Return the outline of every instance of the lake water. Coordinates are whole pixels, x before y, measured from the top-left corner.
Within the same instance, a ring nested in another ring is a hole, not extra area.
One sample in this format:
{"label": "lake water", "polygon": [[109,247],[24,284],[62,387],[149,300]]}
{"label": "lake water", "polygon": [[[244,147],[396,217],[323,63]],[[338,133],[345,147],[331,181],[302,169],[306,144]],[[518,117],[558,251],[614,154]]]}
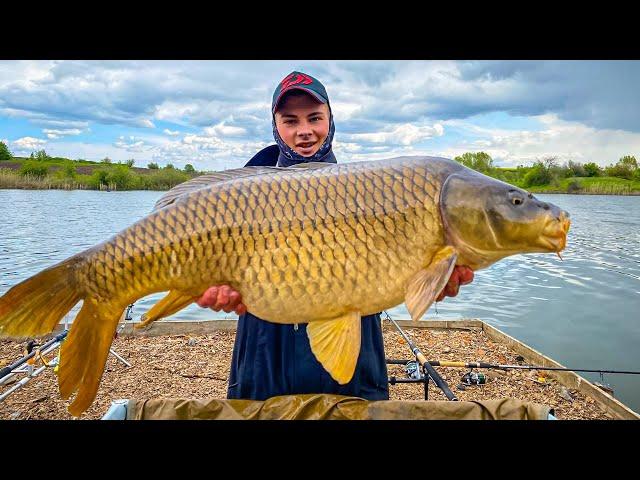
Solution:
{"label": "lake water", "polygon": [[[570,368],[629,370],[640,370],[640,197],[557,195],[537,195],[571,212],[572,224],[563,261],[553,254],[531,254],[511,257],[477,273],[473,283],[462,288],[458,297],[448,298],[429,310],[427,317],[435,319],[480,318]],[[148,213],[162,192],[133,191],[129,192],[0,190],[0,293],[41,270],[108,238]],[[614,387],[616,397],[640,413],[640,376],[622,375],[606,375],[604,380]],[[236,318],[229,314],[218,314],[192,305],[175,316],[181,319],[209,319]],[[163,294],[156,294],[137,301],[133,313],[136,318],[150,308]],[[408,317],[406,309],[402,305],[388,311],[393,317]],[[600,375],[584,373],[586,379],[600,381]]]}

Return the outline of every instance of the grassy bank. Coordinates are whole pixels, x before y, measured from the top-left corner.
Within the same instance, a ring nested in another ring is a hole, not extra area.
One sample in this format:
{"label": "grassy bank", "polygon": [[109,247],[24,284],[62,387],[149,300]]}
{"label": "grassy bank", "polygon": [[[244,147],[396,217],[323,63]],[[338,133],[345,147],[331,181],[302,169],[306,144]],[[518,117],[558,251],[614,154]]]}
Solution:
{"label": "grassy bank", "polygon": [[37,160],[13,157],[12,161],[0,161],[0,189],[56,189],[113,190],[167,190],[200,174],[194,170],[186,172],[170,166],[163,168],[141,168],[119,163],[114,164],[102,162],[76,161],[63,158],[49,158],[45,160]]}
{"label": "grassy bank", "polygon": [[617,195],[640,195],[640,181],[634,180],[630,180],[614,177],[574,177],[570,178],[565,178],[555,185],[533,186],[527,189],[534,193],[541,193],[584,194]]}
{"label": "grassy bank", "polygon": [[[49,157],[42,150],[36,158],[13,157],[9,160],[0,161],[0,189],[57,189],[114,190],[167,190],[200,174],[189,164],[183,171],[170,165],[159,169],[156,164],[149,164],[149,168],[133,167],[133,160],[125,164],[106,161],[96,162],[84,160],[72,160],[60,157]],[[617,165],[602,169],[594,164],[580,164],[572,162],[565,166],[558,166],[552,158],[529,167],[521,166],[514,168],[494,167],[489,156],[481,152],[476,154],[469,153],[455,159],[469,167],[495,178],[535,193],[591,194],[614,195],[640,195],[640,170],[633,164],[627,172],[622,158]]]}

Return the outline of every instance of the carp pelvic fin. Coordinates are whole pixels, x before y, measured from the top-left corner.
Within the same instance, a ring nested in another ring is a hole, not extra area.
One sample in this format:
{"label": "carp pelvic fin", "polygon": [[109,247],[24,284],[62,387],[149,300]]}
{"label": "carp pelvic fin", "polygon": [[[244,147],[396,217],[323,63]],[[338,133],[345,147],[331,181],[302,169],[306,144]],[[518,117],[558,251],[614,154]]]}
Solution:
{"label": "carp pelvic fin", "polygon": [[151,308],[147,313],[142,316],[143,321],[135,326],[136,329],[142,328],[157,320],[171,315],[181,310],[194,301],[196,297],[176,290],[172,290]]}
{"label": "carp pelvic fin", "polygon": [[421,319],[435,299],[445,286],[453,270],[457,258],[457,254],[454,248],[449,245],[440,249],[434,256],[428,267],[419,271],[408,283],[406,291],[405,304],[414,322]]}
{"label": "carp pelvic fin", "polygon": [[361,339],[361,312],[350,312],[345,315],[328,320],[310,322],[307,326],[307,334],[309,338],[311,349],[317,359],[331,376],[335,380],[340,384],[346,384],[352,379],[360,351]]}

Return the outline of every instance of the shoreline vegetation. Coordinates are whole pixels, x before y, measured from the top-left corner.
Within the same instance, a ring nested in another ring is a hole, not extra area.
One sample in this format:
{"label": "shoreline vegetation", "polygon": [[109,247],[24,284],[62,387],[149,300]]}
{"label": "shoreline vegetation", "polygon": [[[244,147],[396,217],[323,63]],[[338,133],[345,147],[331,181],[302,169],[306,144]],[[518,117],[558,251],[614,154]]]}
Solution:
{"label": "shoreline vegetation", "polygon": [[[183,182],[209,172],[198,171],[189,163],[182,170],[169,164],[161,168],[155,163],[148,163],[146,168],[136,167],[134,158],[124,162],[113,163],[108,157],[100,161],[74,160],[62,157],[51,157],[43,150],[31,154],[29,158],[12,156],[4,143],[0,141],[0,189],[45,189],[122,191],[133,190],[168,190]],[[469,152],[453,159],[468,167],[487,175],[535,193],[557,194],[630,195],[640,195],[640,169],[634,156],[624,156],[616,163],[603,168],[593,162],[585,164],[569,161],[561,165],[555,157],[546,157],[530,166],[506,167],[494,167],[492,158],[484,152]]]}

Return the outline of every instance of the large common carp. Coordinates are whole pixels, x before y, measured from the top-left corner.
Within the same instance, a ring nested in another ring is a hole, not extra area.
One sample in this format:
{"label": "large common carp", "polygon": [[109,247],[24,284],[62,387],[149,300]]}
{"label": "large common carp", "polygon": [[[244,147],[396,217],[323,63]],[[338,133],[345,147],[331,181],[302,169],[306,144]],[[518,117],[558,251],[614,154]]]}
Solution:
{"label": "large common carp", "polygon": [[79,300],[84,302],[62,347],[58,383],[63,399],[78,391],[68,411],[77,416],[94,401],[117,324],[126,306],[140,298],[156,292],[169,291],[146,315],[144,324],[178,312],[199,297],[211,285],[228,284],[241,293],[243,301],[256,316],[277,323],[309,323],[307,330],[313,354],[335,380],[344,385],[352,378],[360,348],[360,318],[405,302],[413,320],[420,319],[445,285],[456,263],[480,270],[509,255],[531,252],[560,252],[565,246],[570,216],[559,207],[540,201],[525,191],[483,175],[448,159],[429,157],[403,157],[386,160],[339,164],[304,164],[290,168],[250,167],[207,175],[178,186],[160,199],[153,212],[108,240],[71,257],[12,287],[0,300],[0,334],[4,336],[36,336],[50,332]]}

